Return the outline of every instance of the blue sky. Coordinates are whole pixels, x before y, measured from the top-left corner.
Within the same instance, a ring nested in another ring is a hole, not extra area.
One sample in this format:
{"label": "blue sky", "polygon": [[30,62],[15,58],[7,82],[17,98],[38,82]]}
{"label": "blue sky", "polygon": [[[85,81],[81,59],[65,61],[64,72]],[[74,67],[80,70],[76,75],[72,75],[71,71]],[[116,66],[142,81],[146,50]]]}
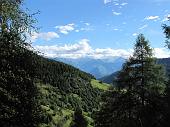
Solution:
{"label": "blue sky", "polygon": [[164,49],[164,37],[161,26],[164,23],[168,23],[167,18],[170,14],[170,0],[47,0],[37,0],[33,1],[27,0],[25,2],[25,6],[29,8],[31,12],[35,12],[39,10],[40,14],[36,16],[38,21],[37,26],[41,28],[39,33],[34,33],[32,37],[33,45],[37,50],[39,50],[49,57],[69,57],[73,58],[86,57],[86,56],[96,58],[108,58],[116,56],[121,56],[128,57],[132,52],[133,47],[136,38],[139,33],[143,33],[147,39],[149,39],[151,45],[155,50],[157,57],[168,57],[169,53]]}

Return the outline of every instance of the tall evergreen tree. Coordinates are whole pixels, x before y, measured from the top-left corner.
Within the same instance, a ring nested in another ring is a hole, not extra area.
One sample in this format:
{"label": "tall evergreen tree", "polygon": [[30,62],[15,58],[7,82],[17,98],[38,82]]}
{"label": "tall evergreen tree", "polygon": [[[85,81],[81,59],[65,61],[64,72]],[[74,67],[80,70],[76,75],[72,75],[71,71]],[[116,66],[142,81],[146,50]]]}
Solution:
{"label": "tall evergreen tree", "polygon": [[[108,101],[102,106],[101,111],[106,110],[110,111],[109,112],[110,116],[104,113],[102,116],[109,116],[109,117],[107,121],[102,124],[107,126],[105,127],[113,127],[111,126],[120,127],[118,126],[123,127],[132,126],[136,127],[140,126],[149,127],[155,126],[155,127],[160,125],[161,117],[161,96],[162,96],[164,91],[166,78],[165,77],[165,73],[162,66],[156,64],[156,62],[152,55],[152,50],[150,47],[148,42],[142,34],[141,34],[137,37],[133,55],[133,56],[129,58],[129,59],[124,65],[118,76],[117,81],[118,92],[113,97],[110,101]],[[97,119],[96,125],[100,125],[100,121],[97,121],[100,117],[100,114]],[[109,125],[107,123],[113,123]],[[107,104],[107,108],[105,107]],[[115,115],[118,114],[120,115]]]}
{"label": "tall evergreen tree", "polygon": [[[170,126],[170,122],[169,124],[170,118],[170,109],[169,111],[170,107],[170,76],[169,74],[168,76],[169,79],[166,85],[166,91],[164,103],[164,113],[165,117],[164,124],[165,127],[168,126]],[[161,27],[163,28],[166,39],[165,44],[166,42],[166,46],[168,47],[169,50],[170,48],[170,26],[165,24]],[[169,73],[170,71],[169,67],[168,70],[168,75]],[[168,18],[170,22],[170,17],[168,17]]]}

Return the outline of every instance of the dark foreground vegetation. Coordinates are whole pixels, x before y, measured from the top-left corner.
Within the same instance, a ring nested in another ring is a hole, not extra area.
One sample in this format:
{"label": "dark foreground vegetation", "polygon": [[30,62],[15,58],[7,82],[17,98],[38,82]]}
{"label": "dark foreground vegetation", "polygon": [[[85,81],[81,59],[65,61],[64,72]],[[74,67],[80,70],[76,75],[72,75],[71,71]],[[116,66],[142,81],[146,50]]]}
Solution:
{"label": "dark foreground vegetation", "polygon": [[[166,75],[164,66],[158,64],[153,56],[152,50],[148,41],[141,33],[137,38],[133,55],[123,66],[116,79],[116,87],[110,87],[106,84],[96,81],[94,77],[73,67],[63,63],[50,60],[41,56],[37,55],[37,53],[29,49],[31,48],[26,38],[28,33],[32,32],[35,29],[33,25],[36,21],[32,19],[32,15],[28,15],[25,11],[21,9],[22,0],[1,0],[0,3],[1,8],[0,9],[0,127],[88,127],[154,127],[170,127],[170,89],[169,84],[170,82],[168,72]],[[163,29],[167,39],[166,44],[169,48],[170,31],[170,27],[165,25],[164,24]],[[162,64],[167,64],[166,62]]]}

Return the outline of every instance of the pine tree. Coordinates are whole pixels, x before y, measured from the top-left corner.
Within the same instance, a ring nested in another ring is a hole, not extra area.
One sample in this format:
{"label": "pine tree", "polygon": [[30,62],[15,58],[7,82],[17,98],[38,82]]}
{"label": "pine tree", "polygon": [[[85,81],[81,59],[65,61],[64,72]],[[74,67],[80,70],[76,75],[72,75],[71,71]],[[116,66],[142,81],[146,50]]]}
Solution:
{"label": "pine tree", "polygon": [[[169,123],[170,119],[170,109],[169,111],[170,107],[170,75],[168,75],[168,79],[169,78],[167,83],[166,84],[166,90],[164,102],[163,107],[164,105],[164,118],[165,116],[164,121],[164,127],[170,126],[170,121]],[[166,46],[170,49],[170,26],[165,24],[161,27],[163,28],[166,39],[165,44],[166,42]],[[168,67],[168,72],[170,72],[170,70]],[[170,22],[170,17],[168,17],[169,19]]]}
{"label": "pine tree", "polygon": [[[116,92],[108,102],[105,98],[102,107],[97,116],[96,123],[97,127],[100,125],[108,127],[125,127],[130,126],[137,127],[141,126],[146,127],[152,127],[152,126],[156,127],[160,125],[161,118],[162,114],[161,103],[162,96],[164,92],[166,79],[165,77],[165,73],[162,66],[156,64],[156,62],[152,55],[153,55],[152,50],[149,45],[149,43],[142,34],[137,37],[133,55],[129,59],[124,65],[117,78],[117,87],[119,92]],[[108,118],[101,123],[100,118],[104,118],[104,117]],[[105,112],[108,113],[109,114],[105,114]]]}
{"label": "pine tree", "polygon": [[138,113],[138,116],[143,126],[157,126],[160,124],[158,123],[154,123],[154,121],[160,120],[159,118],[161,110],[159,103],[161,103],[161,98],[164,92],[165,88],[165,82],[166,80],[164,68],[160,65],[156,65],[156,61],[153,57],[152,49],[150,47],[148,42],[142,34],[140,34],[137,38],[134,50],[134,53],[127,63],[129,68],[131,68],[129,74],[130,81],[133,85],[131,89],[132,91],[130,92],[134,93],[139,98],[140,104],[137,109]]}

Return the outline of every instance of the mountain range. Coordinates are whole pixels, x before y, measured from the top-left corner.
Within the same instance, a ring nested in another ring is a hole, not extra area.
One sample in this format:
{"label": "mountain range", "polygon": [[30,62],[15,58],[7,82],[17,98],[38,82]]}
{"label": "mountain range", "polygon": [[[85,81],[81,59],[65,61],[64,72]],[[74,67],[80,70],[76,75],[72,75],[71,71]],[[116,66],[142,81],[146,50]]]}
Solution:
{"label": "mountain range", "polygon": [[[157,59],[157,64],[160,64],[164,66],[166,71],[167,76],[170,76],[170,58],[163,58],[161,59]],[[98,80],[102,80],[101,81],[109,84],[113,84],[113,82],[116,77],[118,73],[118,72],[119,71],[115,72],[109,75],[103,77]]]}
{"label": "mountain range", "polygon": [[98,79],[104,77],[104,76],[112,74],[112,73],[117,71],[121,69],[122,65],[125,61],[127,59],[125,59],[121,57],[112,57],[114,58],[102,59],[85,58],[71,59],[73,58],[54,58],[54,60],[63,62],[71,65],[75,67],[80,69],[80,70],[84,71],[93,75]]}
{"label": "mountain range", "polygon": [[[81,70],[91,74],[95,76],[96,78],[105,83],[112,84],[114,79],[115,79],[117,75],[119,70],[121,69],[122,65],[126,60],[125,58],[119,57],[115,57],[106,59],[101,59],[83,58],[76,59],[68,58],[55,58],[54,60],[63,62],[71,65],[80,69]],[[166,70],[170,70],[170,58],[163,58],[161,59],[157,59],[157,63],[162,65],[165,66]],[[168,73],[167,75],[169,75]]]}

